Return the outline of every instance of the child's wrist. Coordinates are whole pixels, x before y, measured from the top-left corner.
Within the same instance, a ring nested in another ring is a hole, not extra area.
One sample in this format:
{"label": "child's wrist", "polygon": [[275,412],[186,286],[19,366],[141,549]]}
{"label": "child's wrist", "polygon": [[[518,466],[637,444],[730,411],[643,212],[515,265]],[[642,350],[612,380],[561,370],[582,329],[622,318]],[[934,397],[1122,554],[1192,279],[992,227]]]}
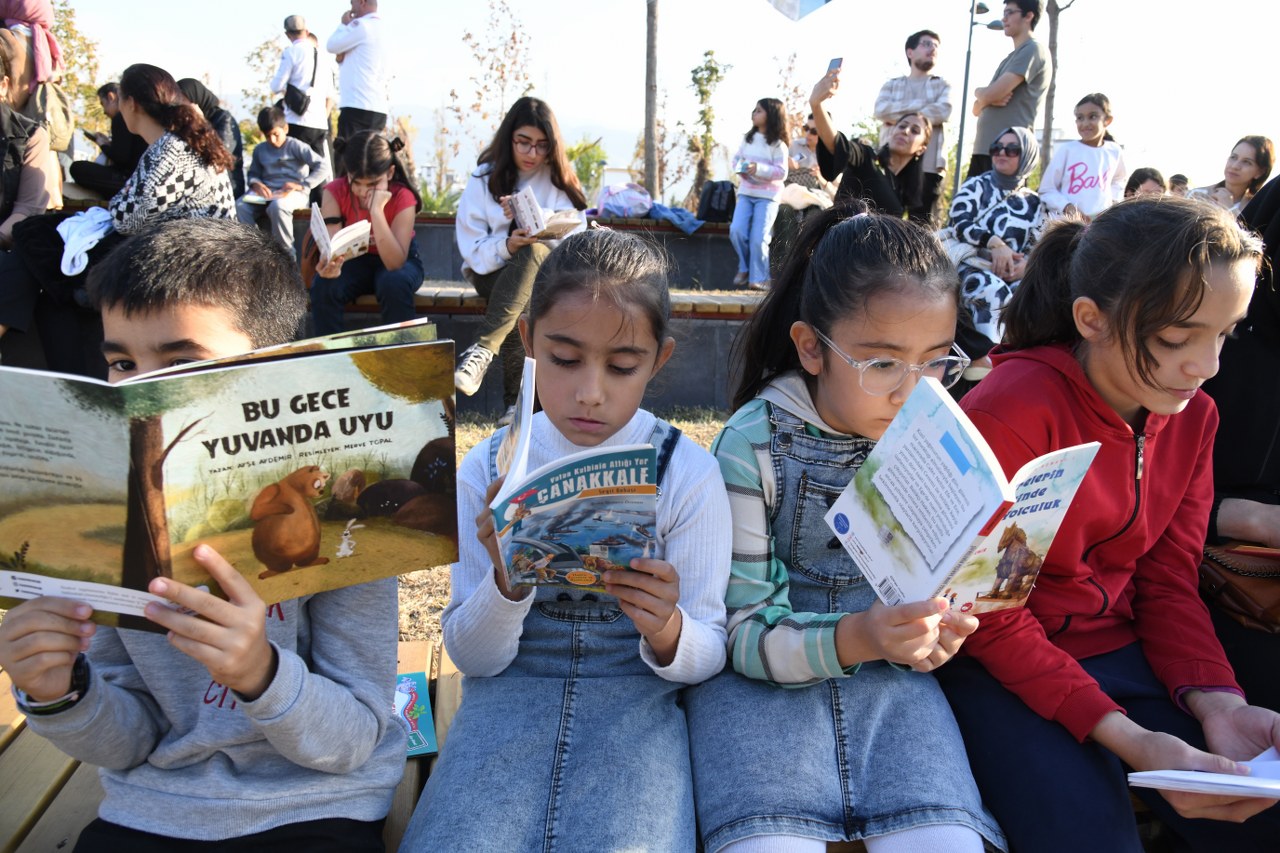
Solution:
{"label": "child's wrist", "polygon": [[259,699],[266,691],[274,680],[278,671],[279,663],[278,654],[276,648],[268,642],[267,647],[268,652],[266,666],[261,672],[253,673],[248,676],[244,682],[237,686],[230,685],[237,698],[243,701],[249,702]]}

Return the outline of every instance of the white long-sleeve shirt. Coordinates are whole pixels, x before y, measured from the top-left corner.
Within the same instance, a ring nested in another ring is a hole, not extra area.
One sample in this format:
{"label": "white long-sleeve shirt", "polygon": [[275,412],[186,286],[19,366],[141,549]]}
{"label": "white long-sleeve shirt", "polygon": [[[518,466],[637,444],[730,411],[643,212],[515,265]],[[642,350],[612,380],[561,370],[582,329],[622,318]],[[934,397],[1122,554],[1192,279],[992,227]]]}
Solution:
{"label": "white long-sleeve shirt", "polygon": [[1042,202],[1051,214],[1060,214],[1068,204],[1073,204],[1083,214],[1092,217],[1123,197],[1127,174],[1119,145],[1113,141],[1104,141],[1101,146],[1095,147],[1076,140],[1057,144],[1043,174],[1038,193]]}
{"label": "white long-sleeve shirt", "polygon": [[369,13],[338,27],[326,42],[326,50],[335,54],[344,54],[339,66],[339,107],[360,109],[384,114],[389,111],[384,45],[382,35],[382,22],[377,13]]}
{"label": "white long-sleeve shirt", "polygon": [[[659,665],[647,641],[640,638],[637,652],[656,674],[669,681],[693,685],[721,671],[726,660],[725,595],[729,575],[732,523],[724,483],[714,458],[686,437],[681,437],[669,461],[658,502],[655,557],[671,563],[679,574],[682,628],[674,660],[665,667]],[[459,561],[451,567],[451,600],[441,617],[445,645],[454,663],[466,675],[491,676],[501,673],[517,656],[525,618],[535,602],[533,593],[518,601],[507,600],[498,590],[490,557],[475,535],[474,519],[485,506],[484,493],[490,482],[488,438],[468,453],[458,470]],[[565,439],[542,412],[535,415],[531,425],[529,464],[531,469],[584,450]],[[654,415],[640,409],[623,429],[600,445],[609,446],[649,443],[655,424]]]}
{"label": "white long-sleeve shirt", "polygon": [[[512,223],[500,204],[490,194],[488,184],[490,168],[487,164],[478,168],[469,179],[459,203],[455,229],[456,241],[463,259],[462,268],[464,274],[469,271],[482,275],[499,270],[512,259],[506,245]],[[515,190],[520,190],[527,186],[531,188],[538,203],[547,214],[574,208],[574,204],[567,194],[552,183],[550,168],[544,166],[528,174],[520,175]]]}
{"label": "white long-sleeve shirt", "polygon": [[312,95],[306,113],[300,115],[285,106],[286,122],[309,128],[326,128],[328,124],[328,108],[325,101],[332,95],[332,70],[325,56],[308,38],[304,37],[294,41],[282,53],[280,63],[269,85],[272,93],[282,96],[288,83]]}

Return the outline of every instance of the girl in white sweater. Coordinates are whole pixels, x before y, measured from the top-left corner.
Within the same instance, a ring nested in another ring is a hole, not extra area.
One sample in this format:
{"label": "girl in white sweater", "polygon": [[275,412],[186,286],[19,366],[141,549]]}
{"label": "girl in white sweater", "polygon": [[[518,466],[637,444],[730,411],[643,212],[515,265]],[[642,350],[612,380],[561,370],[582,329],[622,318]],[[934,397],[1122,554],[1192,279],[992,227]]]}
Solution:
{"label": "girl in white sweater", "polygon": [[537,360],[537,394],[543,408],[530,423],[529,467],[533,468],[588,448],[651,443],[660,450],[654,557],[632,559],[629,570],[604,572],[605,594],[548,586],[509,588],[488,506],[499,486],[493,449],[503,431],[472,449],[458,469],[459,560],[451,570],[451,602],[442,615],[443,642],[465,678],[462,701],[443,751],[404,838],[402,850],[587,850],[693,850],[696,842],[688,736],[679,690],[720,672],[726,661],[725,605],[730,559],[731,520],[724,483],[712,456],[639,406],[647,385],[673,353],[665,265],[652,247],[632,233],[594,229],[568,236],[543,263],[519,329],[527,353]]}
{"label": "girl in white sweater", "polygon": [[1079,140],[1066,142],[1056,146],[1045,169],[1038,192],[1041,201],[1050,216],[1079,214],[1088,220],[1123,197],[1127,174],[1120,147],[1107,130],[1113,119],[1108,97],[1100,93],[1090,93],[1080,100],[1074,111]]}
{"label": "girl in white sweater", "polygon": [[769,247],[778,206],[776,200],[787,172],[787,124],[783,104],[777,98],[765,98],[758,102],[752,114],[752,127],[746,134],[734,157],[734,167],[740,178],[737,201],[730,228],[730,238],[739,260],[738,272],[734,280],[735,287],[747,284],[754,289],[767,290],[769,285]]}

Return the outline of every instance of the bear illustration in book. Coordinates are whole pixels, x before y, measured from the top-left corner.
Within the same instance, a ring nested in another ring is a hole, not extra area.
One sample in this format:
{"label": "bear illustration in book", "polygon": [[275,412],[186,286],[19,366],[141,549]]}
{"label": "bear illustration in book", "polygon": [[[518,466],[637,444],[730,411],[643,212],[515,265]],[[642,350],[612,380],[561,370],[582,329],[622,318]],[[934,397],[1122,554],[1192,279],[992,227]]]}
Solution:
{"label": "bear illustration in book", "polygon": [[281,480],[262,489],[253,502],[250,515],[255,524],[252,536],[252,548],[257,559],[268,568],[258,576],[263,579],[287,571],[295,566],[304,567],[329,563],[328,558],[320,557],[320,523],[313,501],[323,493],[329,474],[314,465],[298,469]]}

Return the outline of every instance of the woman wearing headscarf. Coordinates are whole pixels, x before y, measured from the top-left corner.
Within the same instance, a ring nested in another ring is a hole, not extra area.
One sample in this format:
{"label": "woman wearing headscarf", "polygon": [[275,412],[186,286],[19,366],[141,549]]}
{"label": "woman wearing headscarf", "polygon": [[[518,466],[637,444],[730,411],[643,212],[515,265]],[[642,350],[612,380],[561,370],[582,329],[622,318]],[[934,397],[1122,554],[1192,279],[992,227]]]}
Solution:
{"label": "woman wearing headscarf", "polygon": [[959,345],[974,360],[982,358],[1002,336],[1000,313],[1021,281],[1027,255],[1045,225],[1044,212],[1038,195],[1026,186],[1026,178],[1038,161],[1038,145],[1028,128],[1007,128],[990,147],[993,169],[964,182],[951,203],[949,224],[942,235],[960,274],[963,300],[972,317],[974,329],[961,331]]}
{"label": "woman wearing headscarf", "polygon": [[203,83],[193,78],[183,78],[176,84],[189,101],[200,109],[206,120],[213,128],[234,160],[234,164],[229,171],[234,197],[238,198],[246,192],[243,156],[243,141],[238,123],[230,113],[219,105],[219,99]]}

